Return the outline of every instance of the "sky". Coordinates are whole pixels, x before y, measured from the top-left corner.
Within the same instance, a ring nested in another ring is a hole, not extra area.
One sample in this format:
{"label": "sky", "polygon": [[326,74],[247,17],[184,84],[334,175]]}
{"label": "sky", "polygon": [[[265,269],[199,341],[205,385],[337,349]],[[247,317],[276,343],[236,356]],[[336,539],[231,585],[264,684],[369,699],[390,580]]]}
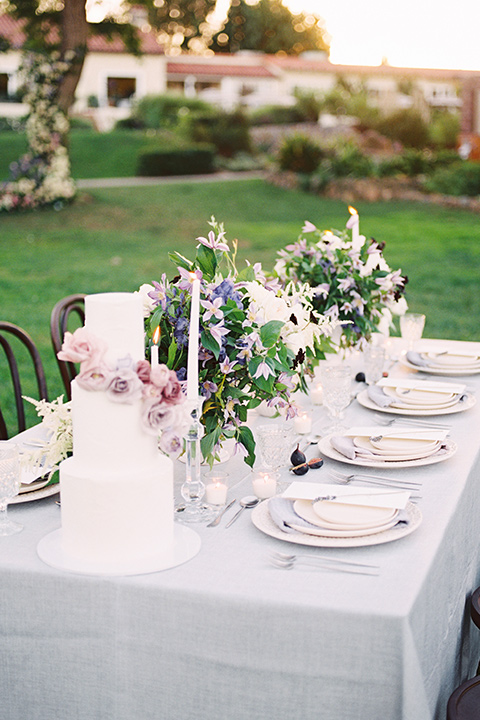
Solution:
{"label": "sky", "polygon": [[[380,65],[384,57],[391,66],[430,68],[448,68],[480,71],[480,0],[283,0],[290,10],[316,14],[324,19],[326,29],[331,38],[330,62],[340,64],[369,65]],[[230,0],[217,0],[216,17],[225,17]],[[87,7],[98,5],[117,5],[120,0],[89,0]]]}
{"label": "sky", "polygon": [[[480,71],[480,0],[389,0],[283,0],[292,11],[312,12],[324,18],[326,28],[331,37],[331,48],[330,59],[333,63],[346,64],[379,65],[385,57],[389,64],[395,66],[463,69]],[[218,0],[218,4],[228,4],[228,0]]]}

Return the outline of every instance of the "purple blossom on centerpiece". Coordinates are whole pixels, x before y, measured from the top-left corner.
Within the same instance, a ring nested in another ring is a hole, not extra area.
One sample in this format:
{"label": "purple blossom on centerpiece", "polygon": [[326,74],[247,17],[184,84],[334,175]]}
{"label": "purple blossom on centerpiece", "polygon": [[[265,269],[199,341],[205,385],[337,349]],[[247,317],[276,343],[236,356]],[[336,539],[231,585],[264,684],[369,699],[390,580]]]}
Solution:
{"label": "purple blossom on centerpiece", "polygon": [[218,235],[212,229],[208,234],[207,238],[200,236],[196,238],[197,241],[209,248],[223,252],[229,252],[229,247],[227,243],[223,241],[225,236],[225,232],[219,232]]}

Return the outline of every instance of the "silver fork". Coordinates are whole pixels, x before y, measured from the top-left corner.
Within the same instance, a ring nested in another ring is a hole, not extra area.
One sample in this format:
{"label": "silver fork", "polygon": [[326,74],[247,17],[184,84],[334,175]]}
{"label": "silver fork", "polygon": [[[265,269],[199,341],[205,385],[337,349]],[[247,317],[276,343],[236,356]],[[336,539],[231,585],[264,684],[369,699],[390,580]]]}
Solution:
{"label": "silver fork", "polygon": [[423,484],[412,481],[400,481],[393,478],[389,478],[381,476],[355,473],[348,475],[332,469],[329,472],[330,476],[336,483],[340,484],[347,485],[354,480],[359,480],[365,483],[391,488],[395,488],[409,490],[413,491],[421,488]]}
{"label": "silver fork", "polygon": [[379,567],[377,566],[332,558],[325,556],[301,554],[288,554],[277,552],[270,554],[270,561],[275,567],[285,569],[292,569],[299,563],[326,570],[345,572],[360,574],[375,575],[379,575]]}
{"label": "silver fork", "polygon": [[419,427],[451,430],[451,426],[449,425],[435,422],[431,422],[427,420],[418,420],[411,418],[402,417],[389,419],[379,414],[375,413],[374,418],[376,423],[386,426],[392,426],[396,424],[404,425],[405,424],[411,425]]}

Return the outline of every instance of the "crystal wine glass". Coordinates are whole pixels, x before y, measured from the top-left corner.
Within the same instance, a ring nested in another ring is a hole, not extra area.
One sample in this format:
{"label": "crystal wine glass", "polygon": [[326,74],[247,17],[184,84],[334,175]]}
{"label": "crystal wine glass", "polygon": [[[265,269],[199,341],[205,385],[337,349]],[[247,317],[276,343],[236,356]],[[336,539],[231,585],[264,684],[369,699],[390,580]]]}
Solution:
{"label": "crystal wine glass", "polygon": [[351,383],[352,371],[350,366],[344,365],[326,365],[321,370],[321,376],[323,391],[323,403],[327,411],[332,424],[326,430],[327,434],[342,431],[344,428],[342,422],[345,410],[351,402]]}
{"label": "crystal wine glass", "polygon": [[290,465],[290,456],[295,444],[295,434],[293,424],[284,420],[283,422],[273,423],[257,426],[254,430],[257,448],[258,448],[262,464],[258,470],[266,476],[276,479],[276,492],[280,493],[288,487],[289,481],[282,479],[280,469],[287,469]]}
{"label": "crystal wine glass", "polygon": [[8,518],[7,513],[7,506],[9,501],[18,494],[20,486],[20,455],[18,445],[8,441],[0,441],[0,536],[8,536],[19,532],[23,529],[23,525]]}

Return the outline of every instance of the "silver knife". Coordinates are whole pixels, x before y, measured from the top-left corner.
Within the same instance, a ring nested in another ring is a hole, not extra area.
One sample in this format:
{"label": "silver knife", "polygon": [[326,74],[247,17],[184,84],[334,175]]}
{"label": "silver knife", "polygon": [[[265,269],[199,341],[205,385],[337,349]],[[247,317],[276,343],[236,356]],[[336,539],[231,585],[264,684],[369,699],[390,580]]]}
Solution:
{"label": "silver knife", "polygon": [[234,498],[229,504],[225,506],[215,518],[209,523],[208,523],[206,527],[214,527],[218,525],[223,515],[236,501]]}

